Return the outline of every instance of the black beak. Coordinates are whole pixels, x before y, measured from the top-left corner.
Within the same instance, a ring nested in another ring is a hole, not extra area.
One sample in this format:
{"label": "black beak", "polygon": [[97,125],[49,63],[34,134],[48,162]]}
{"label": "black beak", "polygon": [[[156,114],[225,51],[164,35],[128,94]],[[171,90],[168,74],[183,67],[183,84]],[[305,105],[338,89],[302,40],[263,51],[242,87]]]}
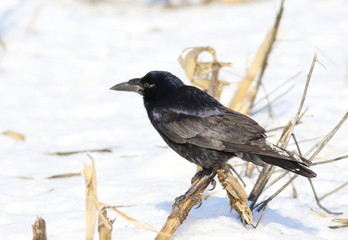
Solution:
{"label": "black beak", "polygon": [[127,82],[121,83],[114,86],[110,88],[110,90],[123,91],[135,92],[141,94],[142,96],[143,92],[143,84],[139,81],[142,79],[138,78],[134,78],[136,79],[132,79]]}

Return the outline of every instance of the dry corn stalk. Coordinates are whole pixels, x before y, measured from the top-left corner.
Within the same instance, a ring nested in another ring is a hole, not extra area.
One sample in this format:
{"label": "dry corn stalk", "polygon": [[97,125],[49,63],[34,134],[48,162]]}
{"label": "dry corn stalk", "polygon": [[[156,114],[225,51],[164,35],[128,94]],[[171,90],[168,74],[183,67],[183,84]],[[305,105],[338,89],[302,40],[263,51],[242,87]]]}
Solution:
{"label": "dry corn stalk", "polygon": [[[280,9],[278,13],[274,24],[267,34],[263,42],[259,48],[257,53],[244,78],[239,82],[229,106],[232,110],[238,111],[244,114],[249,114],[251,110],[254,100],[261,84],[263,74],[267,65],[267,60],[270,53],[273,45],[276,39],[276,35],[283,10],[283,1],[282,1]],[[258,81],[256,82],[256,78],[259,75]],[[257,83],[253,84],[255,82]]]}
{"label": "dry corn stalk", "polygon": [[[201,199],[204,191],[208,186],[210,183],[210,179],[206,180],[208,181],[203,182],[203,184],[197,190],[197,191],[193,193],[194,198],[190,198],[185,201],[186,202],[181,202],[178,204],[174,204],[173,207],[171,214],[168,217],[160,232],[155,239],[156,240],[170,240],[177,229],[187,217],[189,212],[192,208],[192,207],[198,203],[199,203],[198,199]],[[198,179],[193,182],[192,186],[196,184],[199,180],[200,179]]]}
{"label": "dry corn stalk", "polygon": [[253,215],[251,210],[250,209],[246,204],[248,199],[248,197],[244,189],[238,181],[232,174],[231,172],[225,169],[219,169],[218,171],[217,169],[218,178],[221,184],[224,188],[225,189],[230,200],[231,208],[235,209],[244,221],[248,224],[252,224],[253,219]]}
{"label": "dry corn stalk", "polygon": [[46,225],[45,220],[43,218],[39,217],[37,219],[32,226],[33,236],[33,240],[47,240]]}
{"label": "dry corn stalk", "polygon": [[86,239],[89,240],[93,240],[94,236],[95,229],[98,209],[99,209],[99,203],[97,193],[97,185],[96,174],[94,164],[94,160],[88,155],[91,159],[92,161],[92,165],[84,165],[83,173],[84,179],[85,177],[86,191],[85,190],[86,198]]}
{"label": "dry corn stalk", "polygon": [[[223,88],[229,85],[229,83],[224,81],[218,80],[218,76],[219,70],[223,67],[231,66],[231,63],[222,62],[218,62],[215,50],[208,46],[206,47],[198,47],[188,48],[184,50],[180,55],[178,59],[179,63],[185,71],[186,75],[193,85],[205,91],[206,91],[214,97],[219,99]],[[202,52],[207,52],[212,55],[212,62],[205,62],[199,61],[198,57]]]}
{"label": "dry corn stalk", "polygon": [[98,221],[98,225],[99,239],[102,240],[111,240],[113,226],[113,222],[116,220],[112,220],[107,217],[107,212],[105,208],[104,207],[100,209],[99,214]]}

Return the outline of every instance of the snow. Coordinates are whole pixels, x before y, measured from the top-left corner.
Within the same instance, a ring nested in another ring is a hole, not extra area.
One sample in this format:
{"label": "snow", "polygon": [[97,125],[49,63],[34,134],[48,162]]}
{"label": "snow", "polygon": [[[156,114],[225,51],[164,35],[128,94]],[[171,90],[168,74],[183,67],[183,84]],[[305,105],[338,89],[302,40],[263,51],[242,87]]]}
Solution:
{"label": "snow", "polygon": [[[140,96],[107,90],[117,83],[141,76],[151,70],[167,70],[189,83],[177,61],[180,52],[188,47],[209,45],[216,49],[219,60],[233,62],[233,68],[223,70],[220,77],[233,83],[223,94],[222,103],[228,104],[236,83],[245,73],[245,69],[272,24],[279,5],[279,1],[258,1],[228,6],[219,4],[205,5],[196,4],[180,8],[164,8],[161,4],[144,1],[111,1],[100,4],[89,4],[85,1],[41,0],[0,1],[0,36],[3,43],[0,47],[0,132],[10,130],[23,133],[27,141],[20,142],[0,134],[0,239],[31,239],[31,225],[39,215],[46,220],[49,239],[83,239],[85,219],[84,181],[82,177],[46,179],[55,174],[80,172],[89,159],[85,153],[67,156],[48,155],[53,152],[89,149],[112,148],[112,153],[89,153],[95,160],[98,182],[98,193],[100,201],[113,205],[137,205],[120,209],[133,218],[152,225],[159,230],[170,212],[173,201],[189,187],[195,168],[168,148],[149,123]],[[348,2],[342,0],[322,1],[306,0],[286,1],[284,15],[280,28],[280,39],[274,48],[264,77],[267,92],[288,79],[295,87],[273,105],[274,119],[270,119],[265,109],[252,116],[268,129],[285,124],[296,112],[314,52],[318,52],[320,64],[316,64],[305,105],[308,109],[302,124],[295,131],[298,139],[308,139],[324,135],[331,130],[347,111],[348,99],[347,73],[348,55],[347,47],[348,37]],[[299,177],[295,183],[299,195],[298,199],[291,198],[291,190],[287,189],[270,203],[257,229],[244,229],[235,212],[230,213],[227,199],[219,184],[212,193],[214,197],[204,202],[200,209],[193,209],[187,219],[175,234],[175,240],[212,239],[294,239],[346,239],[348,228],[335,230],[327,228],[335,216],[322,218],[312,213],[309,208],[325,213],[316,205],[307,180]],[[320,196],[347,181],[347,160],[313,168],[319,176],[313,181]],[[155,233],[138,228],[117,216],[113,232],[114,239],[154,239]],[[330,210],[343,212],[343,219],[348,213],[348,194],[345,188],[322,202]],[[345,124],[324,150],[321,156],[347,149],[348,124]],[[248,192],[257,178],[256,173],[251,180],[246,179]],[[304,153],[316,142],[303,142]],[[275,187],[262,198],[271,194]]]}

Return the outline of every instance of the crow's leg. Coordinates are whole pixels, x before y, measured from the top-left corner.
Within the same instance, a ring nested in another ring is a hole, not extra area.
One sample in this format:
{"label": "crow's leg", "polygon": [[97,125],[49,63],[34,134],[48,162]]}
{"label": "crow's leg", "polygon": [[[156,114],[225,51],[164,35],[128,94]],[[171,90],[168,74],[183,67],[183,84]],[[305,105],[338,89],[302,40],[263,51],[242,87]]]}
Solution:
{"label": "crow's leg", "polygon": [[188,200],[189,199],[191,199],[201,206],[200,205],[202,201],[202,197],[200,196],[195,195],[195,194],[207,181],[212,182],[212,181],[216,182],[213,179],[216,174],[216,171],[211,171],[208,173],[204,170],[199,172],[192,178],[192,182],[193,182],[191,186],[184,195],[182,195],[176,198],[173,207],[177,207]]}

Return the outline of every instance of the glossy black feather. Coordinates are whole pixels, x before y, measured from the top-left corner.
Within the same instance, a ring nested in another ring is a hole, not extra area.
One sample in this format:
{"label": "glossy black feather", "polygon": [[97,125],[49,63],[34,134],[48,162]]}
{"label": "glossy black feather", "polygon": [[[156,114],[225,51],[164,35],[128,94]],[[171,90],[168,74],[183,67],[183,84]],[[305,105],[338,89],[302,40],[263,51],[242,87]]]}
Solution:
{"label": "glossy black feather", "polygon": [[259,165],[266,163],[272,164],[307,177],[313,177],[317,175],[307,167],[309,163],[307,160],[293,154],[266,141],[265,136],[265,130],[254,120],[244,115],[226,108],[211,96],[197,88],[183,84],[182,81],[170,73],[161,71],[152,71],[140,79],[140,84],[143,88],[144,104],[150,120],[154,127],[159,133],[168,145],[180,155],[190,161],[204,168],[213,170],[217,169],[231,157],[236,156]]}

